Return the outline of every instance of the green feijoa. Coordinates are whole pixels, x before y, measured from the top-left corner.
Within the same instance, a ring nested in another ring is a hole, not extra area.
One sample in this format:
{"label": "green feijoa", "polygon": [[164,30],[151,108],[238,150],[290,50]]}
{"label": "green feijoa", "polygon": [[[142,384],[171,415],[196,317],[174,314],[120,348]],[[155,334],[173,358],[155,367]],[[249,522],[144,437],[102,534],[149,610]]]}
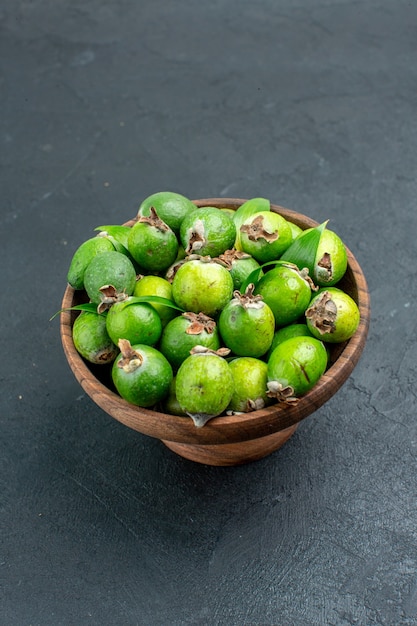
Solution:
{"label": "green feijoa", "polygon": [[225,207],[221,207],[220,210],[231,219],[234,221],[235,211],[234,209],[229,208]]}
{"label": "green feijoa", "polygon": [[242,250],[255,258],[259,263],[263,263],[278,259],[292,242],[292,235],[290,226],[283,216],[271,211],[264,211],[253,215],[246,220],[240,228],[240,243]]}
{"label": "green feijoa", "polygon": [[178,249],[177,256],[174,262],[178,262],[186,258],[187,255],[183,246],[179,243]]}
{"label": "green feijoa", "polygon": [[[259,263],[250,255],[242,251],[232,249],[226,251],[218,257],[221,262],[223,262],[229,271],[233,281],[234,289],[239,290],[248,277],[252,272],[260,267]],[[263,271],[260,269],[260,275],[263,275]]]}
{"label": "green feijoa", "polygon": [[84,277],[84,287],[91,301],[98,304],[102,302],[102,295],[101,288],[107,286],[112,286],[117,293],[123,293],[127,295],[132,295],[136,282],[136,272],[134,266],[127,256],[116,251],[105,252],[93,258],[86,269]]}
{"label": "green feijoa", "polygon": [[192,212],[183,219],[180,229],[180,236],[181,242],[187,254],[195,254],[206,256],[216,257],[233,246],[236,238],[236,229],[233,221],[223,212],[219,209],[214,207],[201,207]]}
{"label": "green feijoa", "polygon": [[263,301],[262,296],[253,296],[254,285],[250,284],[244,295],[236,290],[233,298],[221,311],[218,321],[220,335],[225,346],[231,350],[235,355],[242,356],[259,357],[265,354],[269,348],[273,339],[275,324],[274,316],[268,304]]}
{"label": "green feijoa", "polygon": [[255,294],[260,294],[271,309],[274,315],[277,327],[285,326],[295,321],[303,315],[309,304],[311,299],[311,282],[306,275],[295,266],[289,265],[281,265],[275,267],[266,273],[259,281],[255,290]]}
{"label": "green feijoa", "polygon": [[[133,295],[138,297],[147,296],[157,296],[162,297],[174,302],[172,294],[172,286],[170,282],[162,277],[151,275],[141,276],[135,286]],[[178,315],[178,311],[168,306],[156,303],[150,303],[152,307],[156,310],[161,320],[163,329],[168,322]]]}
{"label": "green feijoa", "polygon": [[122,398],[131,403],[146,408],[152,407],[163,400],[169,392],[170,385],[173,377],[172,368],[164,356],[156,349],[151,346],[141,344],[131,345],[129,341],[122,339],[119,342],[120,353],[114,362],[112,368],[112,379],[117,391]]}
{"label": "green feijoa", "polygon": [[151,207],[149,216],[140,217],[131,229],[128,240],[128,249],[134,260],[147,272],[156,273],[166,270],[177,258],[178,248],[178,243],[177,238],[173,231],[164,221],[160,219],[155,210]]}
{"label": "green feijoa", "polygon": [[236,227],[236,238],[234,247],[238,250],[242,250],[241,243],[241,237],[240,228],[246,220],[247,220],[252,216],[257,213],[270,211],[271,207],[270,200],[263,198],[251,198],[238,207],[234,213],[233,219]]}
{"label": "green feijoa", "polygon": [[295,397],[301,396],[314,387],[325,371],[327,366],[327,352],[322,342],[313,337],[303,336],[298,336],[286,340],[277,346],[271,355],[268,361],[268,395],[279,401],[288,401]]}
{"label": "green feijoa", "polygon": [[301,228],[297,225],[287,220],[290,227],[292,236],[292,240],[291,243],[303,232]]}
{"label": "green feijoa", "polygon": [[118,347],[111,339],[108,334],[106,327],[106,320],[105,316],[90,312],[84,311],[74,321],[72,332],[72,336],[75,348],[83,358],[92,363],[97,364],[108,364],[114,361],[119,351]]}
{"label": "green feijoa", "polygon": [[224,307],[231,298],[233,293],[233,280],[226,268],[216,262],[202,258],[194,259],[181,263],[175,274],[172,282],[173,296],[177,305],[184,310],[198,313],[202,312],[211,317],[217,315]]}
{"label": "green feijoa", "polygon": [[271,345],[271,346],[267,354],[267,359],[271,355],[274,349],[281,343],[287,339],[294,337],[301,336],[313,336],[309,330],[307,324],[303,323],[295,323],[279,328],[275,333]]}
{"label": "green feijoa", "polygon": [[185,359],[189,357],[192,349],[197,345],[204,346],[215,351],[221,347],[219,335],[216,323],[213,319],[202,313],[197,314],[192,312],[186,312],[170,321],[163,330],[159,347],[160,350],[172,365],[174,369],[177,369]]}
{"label": "green feijoa", "polygon": [[347,253],[344,244],[338,235],[331,230],[325,229],[321,235],[317,250],[313,274],[313,278],[316,284],[320,286],[332,286],[339,282],[345,273],[347,268]]}
{"label": "green feijoa", "polygon": [[86,269],[94,257],[105,252],[110,252],[115,250],[114,246],[108,237],[98,235],[83,242],[74,253],[70,265],[67,276],[67,280],[70,286],[76,290],[80,290],[84,288],[84,277]]}
{"label": "green feijoa", "polygon": [[[220,415],[225,411],[231,400],[234,389],[233,377],[227,362],[223,357],[208,351],[192,353],[181,365],[176,376],[176,393],[178,401],[183,411],[192,418],[196,427],[202,427],[212,418]],[[193,351],[201,349],[197,346]]]}
{"label": "green feijoa", "polygon": [[184,410],[181,407],[178,401],[176,393],[176,376],[174,376],[171,382],[168,393],[163,402],[162,408],[164,412],[170,414],[184,417],[188,417]]}
{"label": "green feijoa", "polygon": [[161,191],[153,194],[147,197],[140,205],[138,213],[138,217],[149,216],[151,207],[155,209],[159,217],[178,235],[181,223],[185,216],[196,209],[196,205],[187,198],[179,193],[168,191]]}
{"label": "green feijoa", "polygon": [[150,304],[132,302],[131,298],[115,303],[111,306],[107,314],[106,321],[107,332],[116,345],[120,339],[126,339],[132,344],[139,344],[154,345],[158,342],[162,332],[162,324],[159,315]]}
{"label": "green feijoa", "polygon": [[232,360],[229,364],[229,368],[232,374],[234,383],[234,392],[228,406],[228,411],[237,412],[249,412],[263,408],[272,401],[267,397],[267,364],[263,361],[250,357],[239,357]]}
{"label": "green feijoa", "polygon": [[330,287],[320,291],[311,301],[310,305],[305,313],[307,325],[313,336],[328,343],[338,343],[346,341],[352,337],[357,330],[360,320],[360,312],[357,304],[348,294],[337,288]]}

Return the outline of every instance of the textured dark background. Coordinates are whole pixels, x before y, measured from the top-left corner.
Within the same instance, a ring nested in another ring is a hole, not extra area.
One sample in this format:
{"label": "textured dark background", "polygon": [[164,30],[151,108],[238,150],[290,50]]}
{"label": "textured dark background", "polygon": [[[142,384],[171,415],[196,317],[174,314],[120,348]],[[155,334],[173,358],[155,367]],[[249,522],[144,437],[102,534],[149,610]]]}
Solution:
{"label": "textured dark background", "polygon": [[[403,0],[212,0],[206,3],[189,0],[3,0],[0,7],[1,323],[1,566],[2,586],[1,623],[7,626],[262,625],[319,626],[417,625],[416,349],[417,119],[417,3]],[[134,215],[140,201],[152,192],[167,189],[195,198],[214,196],[264,197],[322,221],[327,219],[356,255],[367,276],[374,309],[367,347],[351,378],[331,401],[301,424],[296,434],[282,449],[262,461],[237,468],[212,468],[184,461],[155,440],[129,430],[110,418],[86,397],[67,366],[60,343],[58,320],[47,321],[60,305],[71,255],[98,224],[122,222]]]}

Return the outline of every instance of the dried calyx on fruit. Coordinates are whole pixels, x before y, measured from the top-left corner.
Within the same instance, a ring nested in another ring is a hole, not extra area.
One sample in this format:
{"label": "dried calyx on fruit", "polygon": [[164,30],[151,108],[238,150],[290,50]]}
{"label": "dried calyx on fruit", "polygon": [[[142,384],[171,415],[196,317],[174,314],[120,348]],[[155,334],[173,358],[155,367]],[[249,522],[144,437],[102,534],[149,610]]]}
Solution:
{"label": "dried calyx on fruit", "polygon": [[[255,286],[252,282],[246,289],[244,294],[237,290],[234,291],[233,295],[236,302],[246,309],[251,308],[259,309],[263,308],[264,304],[263,300],[263,296],[259,294],[258,295],[254,295]],[[234,302],[233,300],[230,302]]]}
{"label": "dried calyx on fruit", "polygon": [[314,304],[307,309],[305,313],[306,318],[311,321],[312,324],[320,334],[331,333],[335,332],[335,323],[337,315],[337,308],[336,304],[328,291],[325,291],[319,295]]}
{"label": "dried calyx on fruit", "polygon": [[360,317],[359,309],[356,303],[349,295],[338,288],[334,287],[329,287],[314,296],[305,314],[307,324],[310,331],[315,337],[329,343],[341,343],[351,338],[358,328]]}
{"label": "dried calyx on fruit", "polygon": [[215,321],[210,317],[201,312],[199,313],[187,312],[182,314],[190,323],[185,332],[190,335],[198,335],[205,331],[210,334],[214,332],[216,325]]}
{"label": "dried calyx on fruit", "polygon": [[124,370],[127,374],[132,372],[142,365],[143,361],[143,356],[137,351],[133,349],[129,341],[124,339],[120,339],[118,343],[119,349],[120,349],[121,357],[117,362],[117,367]]}
{"label": "dried calyx on fruit", "polygon": [[228,348],[222,347],[216,350],[214,350],[205,346],[195,345],[190,352],[191,355],[215,355],[221,357],[225,357],[229,355],[231,351]]}
{"label": "dried calyx on fruit", "polygon": [[290,404],[294,404],[298,402],[298,398],[294,394],[294,388],[290,385],[285,385],[275,380],[267,382],[267,386],[268,390],[266,395],[280,403]]}
{"label": "dried calyx on fruit", "polygon": [[254,284],[250,283],[244,294],[235,289],[233,299],[228,302],[221,312],[218,322],[219,331],[225,345],[231,349],[237,356],[249,356],[257,358],[265,354],[270,347],[274,335],[275,321],[273,313],[269,306],[263,299],[262,295],[254,295]]}
{"label": "dried calyx on fruit", "polygon": [[219,260],[224,263],[228,269],[232,269],[233,263],[239,260],[252,258],[250,254],[239,250],[233,249],[229,249],[231,250],[227,250],[222,254],[215,260]]}
{"label": "dried calyx on fruit", "polygon": [[171,230],[167,224],[159,217],[154,207],[152,205],[149,210],[149,216],[140,216],[136,221],[140,223],[144,223],[148,224],[161,231],[169,231]]}
{"label": "dried calyx on fruit", "polygon": [[113,285],[104,285],[98,290],[101,294],[101,301],[97,307],[97,312],[100,314],[109,309],[114,303],[125,301],[129,296],[125,291],[119,292],[116,289]]}
{"label": "dried calyx on fruit", "polygon": [[249,240],[252,241],[257,241],[261,238],[270,243],[278,239],[278,231],[274,231],[270,232],[264,226],[264,219],[263,215],[257,215],[251,222],[243,224],[240,229],[240,233],[246,233]]}

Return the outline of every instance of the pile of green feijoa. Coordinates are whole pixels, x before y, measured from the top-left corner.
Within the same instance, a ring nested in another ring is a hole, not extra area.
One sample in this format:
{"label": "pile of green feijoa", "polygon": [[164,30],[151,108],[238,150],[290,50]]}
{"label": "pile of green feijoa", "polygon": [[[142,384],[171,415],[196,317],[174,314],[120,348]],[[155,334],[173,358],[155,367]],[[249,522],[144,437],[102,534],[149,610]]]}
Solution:
{"label": "pile of green feijoa", "polygon": [[254,411],[276,402],[292,404],[313,388],[327,369],[331,344],[345,342],[355,333],[359,323],[359,310],[355,301],[338,286],[347,269],[347,254],[342,240],[324,224],[304,231],[271,209],[270,202],[264,198],[252,198],[233,211],[227,208],[199,207],[185,196],[172,192],[158,192],[144,199],[132,226],[117,224],[97,227],[98,234],[82,243],[73,255],[67,278],[70,287],[85,291],[90,303],[76,307],[80,312],[73,325],[73,341],[78,352],[86,361],[109,368],[115,389],[128,402],[163,412],[191,418],[199,428],[212,417]]}

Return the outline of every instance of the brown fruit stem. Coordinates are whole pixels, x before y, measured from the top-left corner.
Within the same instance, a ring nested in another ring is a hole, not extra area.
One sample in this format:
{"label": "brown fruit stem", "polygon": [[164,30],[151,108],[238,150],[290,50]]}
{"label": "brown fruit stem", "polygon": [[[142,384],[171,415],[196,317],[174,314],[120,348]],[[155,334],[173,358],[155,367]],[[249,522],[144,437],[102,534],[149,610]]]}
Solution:
{"label": "brown fruit stem", "polygon": [[127,373],[131,373],[141,366],[143,362],[143,356],[139,353],[133,349],[129,341],[125,339],[119,339],[118,344],[122,357],[118,362],[117,366],[122,369]]}
{"label": "brown fruit stem", "polygon": [[239,290],[235,290],[233,294],[234,298],[234,301],[239,303],[244,309],[253,308],[259,309],[264,306],[263,297],[261,294],[255,295],[253,293],[255,289],[254,283],[250,283],[246,289],[244,295]]}

